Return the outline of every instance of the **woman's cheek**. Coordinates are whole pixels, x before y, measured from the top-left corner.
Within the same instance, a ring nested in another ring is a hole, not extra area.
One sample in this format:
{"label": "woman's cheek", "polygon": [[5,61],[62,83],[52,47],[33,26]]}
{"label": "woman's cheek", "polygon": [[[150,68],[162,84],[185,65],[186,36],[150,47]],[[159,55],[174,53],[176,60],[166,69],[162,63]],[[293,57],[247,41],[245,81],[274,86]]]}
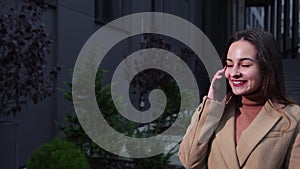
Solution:
{"label": "woman's cheek", "polygon": [[225,78],[228,79],[229,79],[229,75],[228,71],[225,71]]}

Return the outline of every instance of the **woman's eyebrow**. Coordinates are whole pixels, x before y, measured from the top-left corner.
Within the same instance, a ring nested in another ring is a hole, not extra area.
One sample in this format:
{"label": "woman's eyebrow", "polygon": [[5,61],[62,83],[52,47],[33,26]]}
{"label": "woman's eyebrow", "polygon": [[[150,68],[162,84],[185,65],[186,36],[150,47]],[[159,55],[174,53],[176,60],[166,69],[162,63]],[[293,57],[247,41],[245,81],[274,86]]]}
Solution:
{"label": "woman's eyebrow", "polygon": [[[239,61],[243,61],[248,60],[254,62],[255,62],[257,61],[251,58],[240,58]],[[226,61],[233,62],[232,59],[226,59]]]}
{"label": "woman's eyebrow", "polygon": [[251,58],[242,58],[240,59],[239,60],[239,61],[243,61],[248,60],[254,62],[255,62],[257,61]]}

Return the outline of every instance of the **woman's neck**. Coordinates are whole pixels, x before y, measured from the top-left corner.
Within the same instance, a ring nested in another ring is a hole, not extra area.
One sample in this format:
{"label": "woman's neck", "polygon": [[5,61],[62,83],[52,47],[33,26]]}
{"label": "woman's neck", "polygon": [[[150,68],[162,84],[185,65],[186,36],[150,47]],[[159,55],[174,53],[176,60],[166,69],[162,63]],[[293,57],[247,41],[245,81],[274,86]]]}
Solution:
{"label": "woman's neck", "polygon": [[260,92],[256,92],[246,95],[241,96],[241,104],[242,104],[241,106],[245,107],[262,106],[265,104],[266,100],[263,96],[264,95]]}
{"label": "woman's neck", "polygon": [[242,133],[250,124],[255,118],[258,114],[262,108],[266,101],[264,98],[262,93],[260,92],[257,92],[253,93],[246,95],[240,97],[241,100],[239,101],[240,105],[238,107],[236,114],[236,122],[235,126],[236,138],[236,142],[237,144],[239,140]]}

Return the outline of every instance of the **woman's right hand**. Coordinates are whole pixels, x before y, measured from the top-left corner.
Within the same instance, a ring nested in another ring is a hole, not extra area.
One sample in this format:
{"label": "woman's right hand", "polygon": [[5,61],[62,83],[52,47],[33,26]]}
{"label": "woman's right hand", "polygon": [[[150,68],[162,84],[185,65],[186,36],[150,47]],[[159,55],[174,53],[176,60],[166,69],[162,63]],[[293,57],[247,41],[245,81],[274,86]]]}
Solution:
{"label": "woman's right hand", "polygon": [[222,69],[217,71],[212,80],[211,83],[208,94],[208,98],[214,100],[219,100],[219,98],[217,98],[217,89],[218,91],[221,87],[222,79],[225,78],[225,74],[226,66]]}

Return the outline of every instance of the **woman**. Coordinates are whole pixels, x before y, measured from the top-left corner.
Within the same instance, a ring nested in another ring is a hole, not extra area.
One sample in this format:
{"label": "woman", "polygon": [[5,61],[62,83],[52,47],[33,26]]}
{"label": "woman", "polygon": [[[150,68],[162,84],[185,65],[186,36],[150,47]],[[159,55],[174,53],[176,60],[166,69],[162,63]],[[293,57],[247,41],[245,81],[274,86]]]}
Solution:
{"label": "woman", "polygon": [[[300,107],[288,99],[285,92],[281,56],[280,52],[272,35],[262,31],[256,30],[246,30],[234,34],[227,45],[223,61],[224,69],[218,71],[215,75],[208,93],[193,116],[189,127],[181,143],[178,155],[183,165],[188,169],[201,169],[207,165],[209,169],[237,169],[241,168],[254,169],[296,169],[300,167]],[[228,97],[224,101],[220,101],[215,97],[217,88],[215,86],[225,76],[228,83]]]}

